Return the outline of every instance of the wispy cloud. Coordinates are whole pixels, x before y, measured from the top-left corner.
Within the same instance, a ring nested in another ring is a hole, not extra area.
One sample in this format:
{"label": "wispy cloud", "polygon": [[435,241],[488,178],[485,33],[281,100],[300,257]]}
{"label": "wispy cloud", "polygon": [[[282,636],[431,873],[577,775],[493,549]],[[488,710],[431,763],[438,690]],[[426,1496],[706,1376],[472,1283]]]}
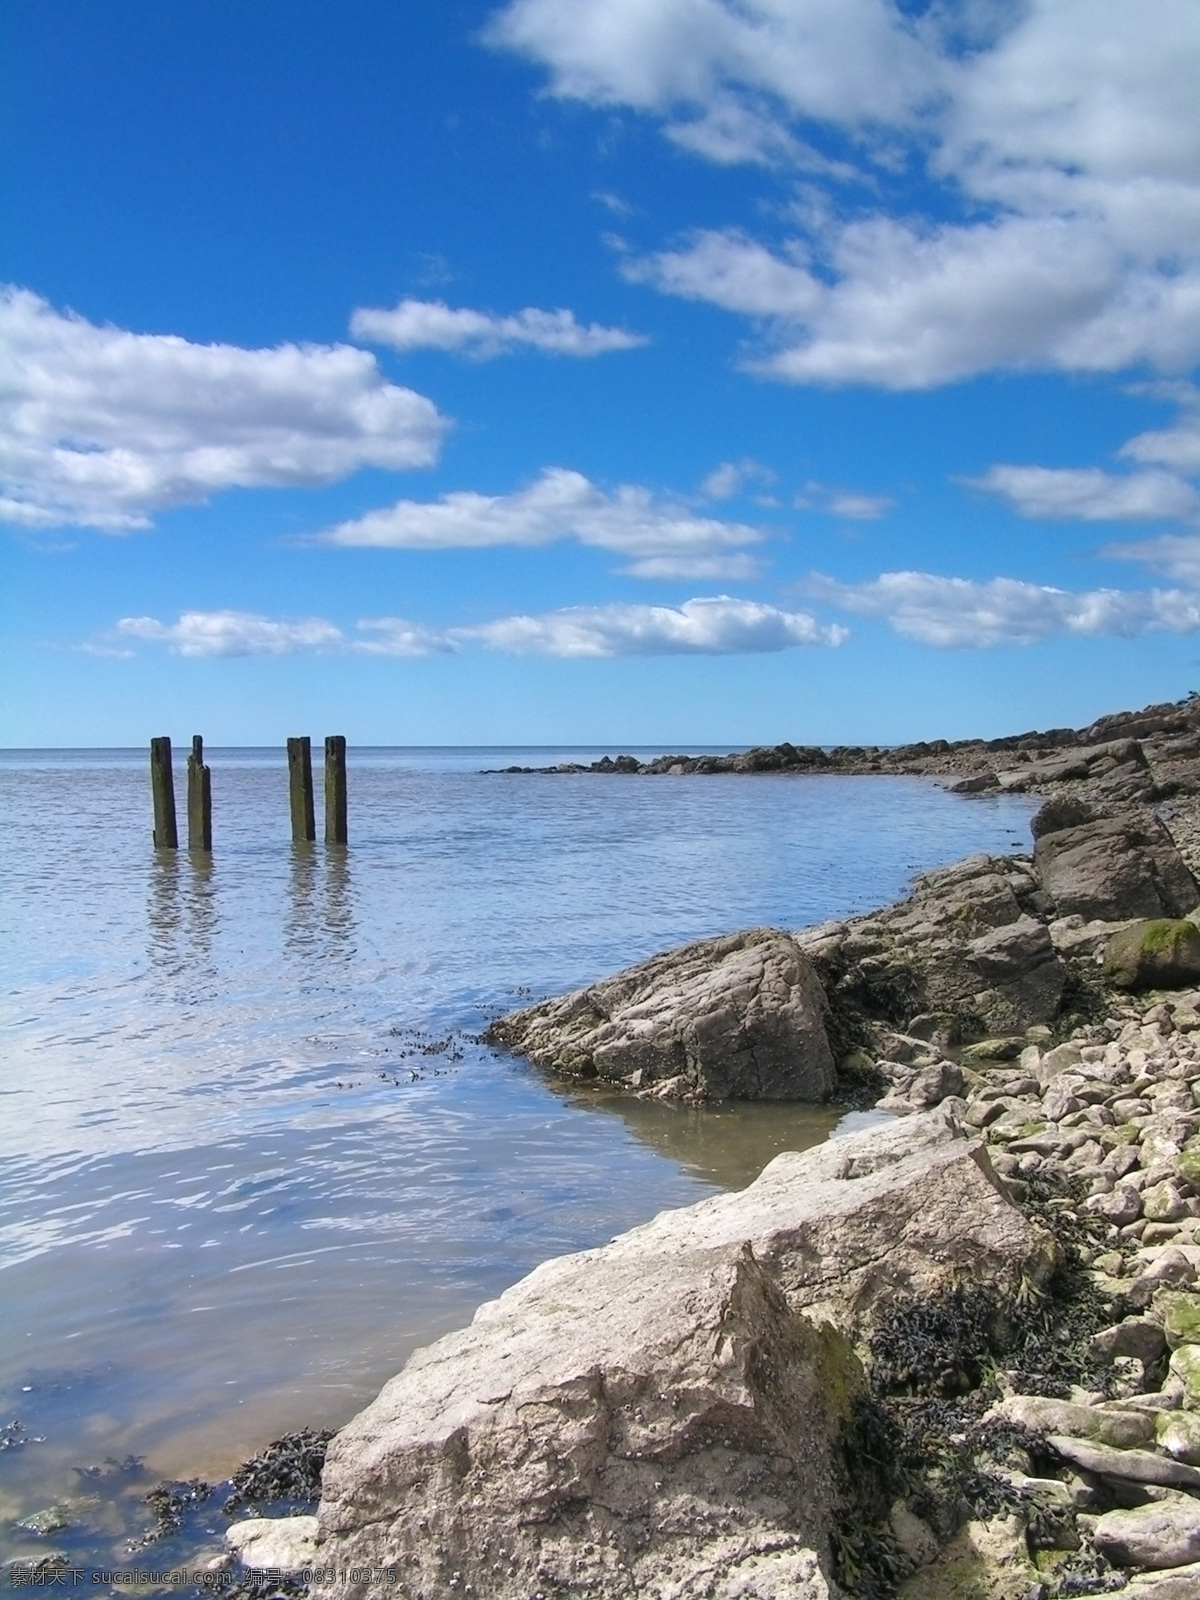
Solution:
{"label": "wispy cloud", "polygon": [[740,494],[749,482],[767,486],[774,482],[776,475],[768,467],[749,457],[734,462],[726,460],[705,477],[701,485],[701,493],[710,500],[720,501],[732,498]]}
{"label": "wispy cloud", "polygon": [[1135,637],[1150,633],[1189,633],[1200,629],[1200,596],[1178,590],[1128,591],[1108,589],[1074,592],[1003,577],[982,582],[911,571],[885,573],[865,583],[845,584],[816,573],[803,585],[804,593],[855,614],[882,618],[900,635],[937,648],[985,648],[1003,645],[1026,645],[1058,635]]}
{"label": "wispy cloud", "polygon": [[1108,559],[1135,562],[1176,581],[1188,584],[1200,591],[1200,534],[1185,535],[1165,535],[1146,540],[1111,543],[1101,550],[1099,554]]}
{"label": "wispy cloud", "polygon": [[319,542],[342,547],[414,549],[487,548],[502,546],[543,546],[568,538],[624,556],[626,574],[646,578],[742,579],[753,574],[759,564],[744,548],[762,543],[764,533],[746,524],[699,516],[677,499],[657,495],[642,486],[625,485],[607,493],[577,471],[549,467],[530,486],[507,495],[485,495],[472,491],[451,492],[432,502],[406,500],[340,524],[316,536]]}
{"label": "wispy cloud", "polygon": [[332,651],[346,643],[339,627],[318,617],[289,621],[233,610],[183,612],[175,623],[165,623],[148,616],[120,618],[115,628],[119,636],[164,645],[173,653],[186,657],[230,657],[256,655],[287,655],[302,651]]}
{"label": "wispy cloud", "polygon": [[1170,472],[1153,470],[1116,474],[1097,468],[1068,469],[999,464],[977,479],[965,480],[970,487],[1003,496],[1022,516],[1095,522],[1116,521],[1158,521],[1194,517],[1200,509],[1200,495],[1192,485]]}
{"label": "wispy cloud", "polygon": [[[472,644],[507,654],[575,658],[606,658],[635,655],[763,653],[811,645],[838,646],[848,635],[845,627],[821,625],[811,614],[723,596],[695,598],[675,607],[622,604],[568,608],[539,614],[507,616],[482,624],[438,630],[397,617],[362,619],[350,635],[326,619],[281,620],[233,610],[184,612],[174,624],[147,617],[121,618],[115,636],[163,646],[181,656],[209,658],[307,653],[333,653],[407,657],[456,652]],[[112,653],[102,642],[95,648]]]}
{"label": "wispy cloud", "polygon": [[467,308],[453,308],[441,301],[425,301],[409,298],[392,309],[359,308],[353,313],[349,327],[353,337],[366,342],[387,345],[402,352],[424,348],[461,352],[476,360],[488,360],[523,347],[549,354],[583,358],[640,347],[648,342],[646,337],[619,328],[579,323],[571,310],[526,308],[511,315],[498,315]]}
{"label": "wispy cloud", "polygon": [[154,514],[236,486],[311,486],[331,483],[368,464],[398,470],[435,462],[448,423],[429,399],[385,381],[372,355],[354,347],[287,344],[268,349],[196,344],[174,335],[138,334],[60,312],[26,289],[0,291],[0,519],[31,529],[73,524],[117,532],[149,526]]}
{"label": "wispy cloud", "polygon": [[892,509],[895,503],[890,496],[841,489],[809,480],[793,502],[798,509],[820,511],[848,521],[868,521],[880,519]]}

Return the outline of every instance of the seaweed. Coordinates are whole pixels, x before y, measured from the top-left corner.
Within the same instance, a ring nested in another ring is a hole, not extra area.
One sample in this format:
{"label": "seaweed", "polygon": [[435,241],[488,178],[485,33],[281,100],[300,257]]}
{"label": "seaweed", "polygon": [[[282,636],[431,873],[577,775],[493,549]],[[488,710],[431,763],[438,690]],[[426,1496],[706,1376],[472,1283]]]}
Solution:
{"label": "seaweed", "polygon": [[837,1476],[841,1512],[832,1537],[832,1557],[835,1576],[842,1588],[863,1600],[889,1600],[907,1571],[888,1526],[888,1512],[900,1486],[898,1467],[901,1431],[892,1411],[874,1397],[858,1397],[841,1434]]}
{"label": "seaweed", "polygon": [[1062,962],[1066,975],[1055,1026],[1056,1037],[1061,1041],[1076,1037],[1080,1031],[1102,1021],[1110,1013],[1112,1001],[1099,969],[1094,962],[1077,959],[1067,959]]}
{"label": "seaweed", "polygon": [[1114,1371],[1091,1354],[1090,1337],[1125,1311],[1123,1301],[1105,1298],[1083,1270],[1083,1250],[1096,1241],[1097,1222],[1079,1208],[1083,1193],[1078,1179],[1032,1178],[1021,1208],[1055,1237],[1060,1249],[1059,1267],[1043,1287],[1026,1280],[1008,1287],[952,1282],[939,1293],[896,1302],[866,1340],[869,1397],[861,1402],[845,1430],[839,1488],[841,1511],[831,1550],[838,1583],[857,1600],[890,1600],[907,1571],[889,1524],[889,1507],[899,1496],[946,1543],[966,1521],[1015,1515],[1022,1522],[1030,1551],[1066,1552],[1047,1575],[1046,1596],[1081,1596],[1112,1591],[1122,1580],[1077,1528],[1075,1510],[1019,1486],[1020,1475],[1046,1476],[1054,1470],[1054,1456],[1041,1435],[987,1413],[999,1397],[1002,1369],[1023,1393],[1062,1397],[1077,1383],[1107,1393]]}
{"label": "seaweed", "polygon": [[149,1532],[127,1544],[127,1553],[133,1554],[160,1540],[177,1534],[181,1531],[186,1513],[207,1500],[213,1487],[204,1480],[198,1478],[194,1480],[161,1482],[148,1492],[144,1498],[154,1515],[155,1523]]}
{"label": "seaweed", "polygon": [[226,1513],[248,1506],[285,1502],[309,1505],[320,1499],[321,1475],[332,1430],[316,1430],[305,1428],[272,1441],[261,1453],[242,1464],[232,1475],[230,1482],[232,1492],[223,1505]]}
{"label": "seaweed", "polygon": [[[872,1063],[865,1060],[846,1065],[844,1054],[837,1069],[836,1088],[833,1097],[837,1104],[856,1110],[872,1110],[881,1098],[893,1087],[885,1073]],[[835,1060],[839,1056],[835,1050]]]}

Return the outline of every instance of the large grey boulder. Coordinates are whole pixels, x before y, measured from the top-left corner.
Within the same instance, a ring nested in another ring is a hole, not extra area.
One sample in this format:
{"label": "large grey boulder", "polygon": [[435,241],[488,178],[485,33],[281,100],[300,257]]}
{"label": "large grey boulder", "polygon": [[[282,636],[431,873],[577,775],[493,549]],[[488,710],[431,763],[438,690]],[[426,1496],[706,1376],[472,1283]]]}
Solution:
{"label": "large grey boulder", "polygon": [[1043,887],[1053,900],[1060,916],[1078,914],[1086,920],[1119,920],[1137,918],[1181,918],[1200,903],[1200,890],[1164,826],[1152,814],[1126,814],[1081,822],[1047,831],[1034,819],[1035,842],[1034,863]]}
{"label": "large grey boulder", "polygon": [[908,898],[881,911],[840,924],[828,924],[797,936],[811,957],[826,988],[835,1020],[864,1018],[904,1024],[919,1013],[946,1013],[979,1035],[1018,1036],[1031,1026],[1053,1022],[1058,1014],[1067,974],[1039,913],[1043,896],[1028,859],[978,855],[918,877]]}
{"label": "large grey boulder", "polygon": [[969,947],[971,964],[978,970],[984,986],[972,997],[976,1009],[987,1017],[990,1027],[1014,1034],[1056,1015],[1064,990],[1066,974],[1045,924],[1024,913],[1015,921],[995,929],[971,942]]}
{"label": "large grey boulder", "polygon": [[944,1108],[809,1151],[779,1156],[747,1190],[662,1215],[604,1247],[549,1262],[477,1313],[472,1325],[424,1350],[332,1441],[323,1474],[318,1562],[368,1572],[356,1594],[393,1600],[397,1575],[413,1600],[470,1592],[502,1600],[569,1591],[615,1600],[655,1593],[677,1599],[827,1600],[834,1592],[823,1570],[836,1510],[841,1427],[860,1390],[861,1374],[850,1344],[901,1293],[925,1294],[961,1278],[1044,1282],[1055,1260],[1054,1245],[1001,1195],[982,1152]]}
{"label": "large grey boulder", "polygon": [[1111,1511],[1097,1519],[1093,1536],[1096,1547],[1114,1563],[1153,1569],[1169,1569],[1200,1561],[1200,1503],[1181,1494],[1133,1509]]}
{"label": "large grey boulder", "polygon": [[500,1019],[489,1031],[489,1039],[522,1053],[539,1065],[568,1076],[625,1081],[630,1087],[643,1088],[664,1080],[680,1079],[697,1098],[823,1100],[834,1090],[835,1068],[825,1031],[826,1005],[822,989],[809,961],[792,936],[770,929],[756,929],[691,944],[659,955],[599,983]]}

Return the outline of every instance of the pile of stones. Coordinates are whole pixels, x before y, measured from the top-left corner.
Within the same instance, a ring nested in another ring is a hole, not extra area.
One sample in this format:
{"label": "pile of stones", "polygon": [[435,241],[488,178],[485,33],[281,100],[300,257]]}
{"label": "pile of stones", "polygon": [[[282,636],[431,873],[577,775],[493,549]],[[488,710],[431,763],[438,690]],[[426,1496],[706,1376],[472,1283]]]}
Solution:
{"label": "pile of stones", "polygon": [[[1114,1320],[1089,1340],[1100,1376],[1095,1387],[1074,1387],[1066,1399],[1008,1391],[990,1415],[1029,1431],[1029,1470],[1015,1478],[1016,1487],[1073,1512],[1064,1523],[1063,1558],[1085,1538],[1112,1570],[1091,1585],[1055,1586],[1051,1547],[1044,1584],[1013,1588],[1014,1596],[1122,1591],[1155,1600],[1196,1600],[1200,1595],[1200,988],[1133,996],[1073,1039],[1054,1045],[1043,1027],[1013,1055],[1014,1040],[983,1041],[952,1062],[931,1041],[919,1055],[911,1038],[904,1062],[879,1061],[893,1088],[880,1105],[903,1114],[959,1099],[965,1124],[984,1138],[990,1166],[1018,1206],[1049,1190],[1063,1222],[1074,1227],[1082,1243],[1080,1260],[1096,1290],[1113,1305]],[[900,1591],[913,1600],[939,1595],[937,1563]]]}

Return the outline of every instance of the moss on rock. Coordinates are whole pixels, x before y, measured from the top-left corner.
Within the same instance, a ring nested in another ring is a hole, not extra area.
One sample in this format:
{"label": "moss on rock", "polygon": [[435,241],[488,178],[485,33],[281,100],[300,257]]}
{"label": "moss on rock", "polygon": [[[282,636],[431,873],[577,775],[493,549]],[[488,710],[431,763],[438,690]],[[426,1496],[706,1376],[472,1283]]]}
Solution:
{"label": "moss on rock", "polygon": [[1105,951],[1104,964],[1105,977],[1115,987],[1130,990],[1179,987],[1200,980],[1200,928],[1187,919],[1154,919],[1135,923],[1113,935]]}

